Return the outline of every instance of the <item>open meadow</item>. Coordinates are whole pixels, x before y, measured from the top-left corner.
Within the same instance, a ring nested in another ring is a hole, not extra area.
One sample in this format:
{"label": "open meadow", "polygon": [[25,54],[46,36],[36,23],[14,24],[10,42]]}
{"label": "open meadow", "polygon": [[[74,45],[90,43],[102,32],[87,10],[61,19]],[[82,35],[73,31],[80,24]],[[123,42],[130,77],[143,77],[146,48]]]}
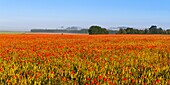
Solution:
{"label": "open meadow", "polygon": [[66,34],[67,35],[56,34],[0,34],[0,84],[2,85],[6,84],[19,85],[66,85],[138,85],[165,85],[170,84],[170,35],[80,35]]}

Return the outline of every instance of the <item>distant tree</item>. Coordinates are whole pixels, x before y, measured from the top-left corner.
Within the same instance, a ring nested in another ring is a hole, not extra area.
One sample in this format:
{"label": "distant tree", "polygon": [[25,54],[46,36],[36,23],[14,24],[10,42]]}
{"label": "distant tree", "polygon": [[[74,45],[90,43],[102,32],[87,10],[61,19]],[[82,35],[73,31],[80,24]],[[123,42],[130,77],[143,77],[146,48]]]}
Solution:
{"label": "distant tree", "polygon": [[167,29],[166,32],[166,34],[170,34],[170,29]]}
{"label": "distant tree", "polygon": [[149,28],[149,33],[152,34],[158,34],[157,31],[157,26],[153,25]]}
{"label": "distant tree", "polygon": [[129,28],[129,27],[125,29],[120,28],[118,32],[118,34],[170,34],[170,29],[166,30],[164,30],[161,28],[157,28],[157,26],[153,25],[148,29],[141,30],[137,29]]}
{"label": "distant tree", "polygon": [[83,33],[88,33],[88,29],[81,29],[80,32]]}
{"label": "distant tree", "polygon": [[126,34],[127,32],[122,28],[120,28],[118,32],[118,34]]}
{"label": "distant tree", "polygon": [[102,28],[99,26],[91,26],[88,31],[90,35],[91,34],[109,34],[108,30],[104,28]]}
{"label": "distant tree", "polygon": [[139,30],[137,29],[133,29],[133,34],[138,34],[139,32]]}
{"label": "distant tree", "polygon": [[145,31],[143,30],[138,30],[138,34],[145,34]]}
{"label": "distant tree", "polygon": [[128,28],[124,30],[128,33],[126,34],[134,34],[134,32],[133,28]]}
{"label": "distant tree", "polygon": [[128,33],[126,34],[144,34],[145,33],[144,30],[140,30],[132,28],[128,28],[124,30]]}
{"label": "distant tree", "polygon": [[149,30],[147,29],[145,29],[144,32],[144,34],[149,34]]}
{"label": "distant tree", "polygon": [[163,29],[162,28],[158,28],[157,30],[158,34],[163,34]]}
{"label": "distant tree", "polygon": [[157,28],[157,26],[154,26],[154,25],[149,28],[149,33],[152,34],[163,34],[167,32],[163,32],[165,31],[161,28]]}

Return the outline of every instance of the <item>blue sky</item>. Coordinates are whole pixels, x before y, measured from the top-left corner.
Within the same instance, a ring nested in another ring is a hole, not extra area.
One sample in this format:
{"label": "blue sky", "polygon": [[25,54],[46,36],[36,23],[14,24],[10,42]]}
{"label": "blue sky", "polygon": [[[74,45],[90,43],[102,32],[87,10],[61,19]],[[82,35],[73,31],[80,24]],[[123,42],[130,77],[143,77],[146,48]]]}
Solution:
{"label": "blue sky", "polygon": [[17,30],[28,31],[32,28],[55,28],[61,26],[75,26],[88,27],[92,25],[99,25],[103,27],[110,27],[127,26],[139,28],[144,28],[149,27],[152,25],[156,25],[161,27],[165,29],[170,27],[170,0],[0,0],[0,30]]}

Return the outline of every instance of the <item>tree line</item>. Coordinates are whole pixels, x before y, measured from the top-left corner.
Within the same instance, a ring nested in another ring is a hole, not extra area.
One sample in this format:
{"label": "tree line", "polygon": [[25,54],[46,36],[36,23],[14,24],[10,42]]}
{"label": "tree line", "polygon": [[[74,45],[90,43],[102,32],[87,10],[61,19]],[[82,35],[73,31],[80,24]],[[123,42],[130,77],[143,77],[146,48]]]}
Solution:
{"label": "tree line", "polygon": [[88,29],[74,30],[60,29],[31,29],[31,32],[40,32],[53,33],[76,33],[87,34],[88,33]]}
{"label": "tree line", "polygon": [[[153,25],[149,28],[147,29],[136,29],[129,27],[125,29],[121,28],[120,27],[119,32],[118,30],[116,34],[170,34],[170,29],[166,30],[161,29],[163,28],[158,28],[157,26]],[[88,31],[89,34],[111,34],[108,32],[110,31],[105,28],[99,27],[101,26],[91,26]]]}
{"label": "tree line", "polygon": [[141,28],[141,30],[128,27],[129,28],[124,29],[120,28],[117,34],[170,34],[170,29],[166,30],[161,29],[163,28],[158,28],[158,27],[154,25],[150,27],[150,28],[142,30]]}
{"label": "tree line", "polygon": [[166,30],[161,29],[163,28],[158,28],[158,27],[154,25],[149,28],[147,29],[136,29],[129,27],[128,27],[124,29],[125,28],[121,28],[117,31],[109,30],[105,28],[103,28],[99,26],[92,26],[88,29],[74,30],[72,30],[62,29],[63,30],[59,29],[61,30],[57,29],[31,29],[31,32],[47,32],[62,33],[87,33],[85,34],[89,33],[90,35],[101,34],[170,34],[170,29]]}

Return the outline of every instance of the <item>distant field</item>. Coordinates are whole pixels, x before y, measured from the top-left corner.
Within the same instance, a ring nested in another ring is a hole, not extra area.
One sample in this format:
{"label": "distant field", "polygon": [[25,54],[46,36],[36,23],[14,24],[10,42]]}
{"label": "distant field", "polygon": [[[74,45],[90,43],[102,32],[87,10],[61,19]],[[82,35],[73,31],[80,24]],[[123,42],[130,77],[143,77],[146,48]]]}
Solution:
{"label": "distant field", "polygon": [[0,31],[0,34],[18,34],[25,33],[27,32],[23,32],[11,31]]}
{"label": "distant field", "polygon": [[17,85],[15,84],[24,85],[166,85],[170,84],[170,35],[72,35],[68,34],[64,35],[58,34],[10,34],[0,34],[0,85]]}
{"label": "distant field", "polygon": [[70,34],[83,35],[88,33],[58,33],[44,32],[19,32],[13,31],[15,32],[11,31],[0,31],[0,34]]}

